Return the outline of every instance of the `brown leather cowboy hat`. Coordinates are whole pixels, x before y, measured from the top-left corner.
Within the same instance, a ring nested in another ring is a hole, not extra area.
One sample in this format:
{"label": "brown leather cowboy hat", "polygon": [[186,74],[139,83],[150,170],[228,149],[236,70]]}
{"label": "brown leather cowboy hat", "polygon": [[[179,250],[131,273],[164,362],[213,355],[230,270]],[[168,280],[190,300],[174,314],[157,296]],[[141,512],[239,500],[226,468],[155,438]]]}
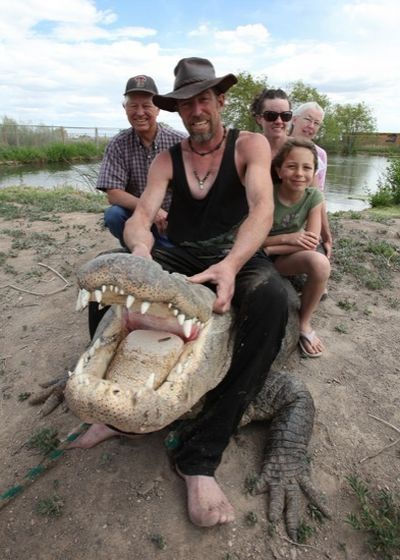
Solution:
{"label": "brown leather cowboy hat", "polygon": [[154,95],[153,99],[153,103],[161,109],[172,112],[177,111],[177,100],[189,99],[208,89],[216,87],[220,93],[224,93],[237,82],[237,78],[232,74],[228,74],[222,77],[216,77],[214,68],[211,62],[206,59],[194,57],[180,59],[174,70],[175,79],[174,86],[174,90],[170,93],[163,95]]}

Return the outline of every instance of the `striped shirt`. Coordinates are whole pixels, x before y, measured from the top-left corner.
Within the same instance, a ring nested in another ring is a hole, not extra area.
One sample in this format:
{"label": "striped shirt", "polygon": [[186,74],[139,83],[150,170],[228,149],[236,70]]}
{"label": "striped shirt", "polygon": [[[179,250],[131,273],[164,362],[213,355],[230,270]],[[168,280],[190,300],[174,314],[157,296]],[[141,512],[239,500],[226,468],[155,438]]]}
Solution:
{"label": "striped shirt", "polygon": [[[119,189],[127,191],[135,196],[140,197],[146,187],[147,176],[150,165],[158,153],[168,149],[186,137],[184,133],[157,123],[157,133],[152,145],[148,148],[142,144],[139,137],[133,128],[122,131],[111,140],[106,149],[99,172],[96,188],[104,192],[110,189]],[[168,211],[172,194],[168,192],[161,207]]]}

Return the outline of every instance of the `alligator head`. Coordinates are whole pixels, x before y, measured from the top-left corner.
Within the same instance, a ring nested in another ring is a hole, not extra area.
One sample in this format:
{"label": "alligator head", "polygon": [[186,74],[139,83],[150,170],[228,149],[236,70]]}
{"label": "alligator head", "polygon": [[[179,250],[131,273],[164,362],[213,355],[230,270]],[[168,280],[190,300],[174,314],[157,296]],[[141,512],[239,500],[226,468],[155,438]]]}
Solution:
{"label": "alligator head", "polygon": [[67,383],[65,394],[70,409],[86,422],[109,424],[123,431],[138,433],[152,432],[161,429],[189,411],[200,401],[204,394],[216,386],[223,378],[229,366],[231,355],[231,314],[218,315],[211,312],[215,296],[207,287],[191,283],[183,275],[166,272],[154,261],[124,253],[102,254],[86,264],[78,273],[79,293],[77,303],[77,310],[85,308],[90,300],[102,306],[112,306],[102,320],[90,346],[80,358]]}

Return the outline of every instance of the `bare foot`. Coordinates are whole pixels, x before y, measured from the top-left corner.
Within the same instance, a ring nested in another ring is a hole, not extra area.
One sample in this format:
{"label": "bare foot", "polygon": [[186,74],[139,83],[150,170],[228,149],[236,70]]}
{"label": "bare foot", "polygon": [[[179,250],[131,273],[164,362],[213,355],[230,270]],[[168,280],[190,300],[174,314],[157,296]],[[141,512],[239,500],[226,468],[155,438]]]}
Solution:
{"label": "bare foot", "polygon": [[213,477],[200,475],[192,476],[186,475],[179,473],[186,482],[188,497],[188,509],[190,520],[196,525],[202,527],[210,527],[219,524],[223,524],[231,522],[235,519],[233,507],[229,502],[225,495]]}
{"label": "bare foot", "polygon": [[89,429],[68,445],[67,449],[76,448],[80,448],[87,449],[93,447],[99,443],[108,439],[115,436],[121,436],[121,433],[115,430],[114,430],[103,424],[92,424]]}

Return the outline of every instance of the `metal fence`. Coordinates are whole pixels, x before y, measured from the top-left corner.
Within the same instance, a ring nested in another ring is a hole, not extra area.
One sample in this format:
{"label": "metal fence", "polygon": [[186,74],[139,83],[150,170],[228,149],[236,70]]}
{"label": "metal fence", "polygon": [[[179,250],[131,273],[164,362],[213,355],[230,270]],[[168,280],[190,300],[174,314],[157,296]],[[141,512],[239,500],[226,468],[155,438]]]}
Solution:
{"label": "metal fence", "polygon": [[69,143],[86,141],[90,142],[94,142],[97,146],[108,141],[121,130],[117,128],[99,127],[76,127],[58,126],[36,125],[24,125],[13,123],[0,123],[0,145],[12,147],[37,147],[44,146],[51,143]]}

